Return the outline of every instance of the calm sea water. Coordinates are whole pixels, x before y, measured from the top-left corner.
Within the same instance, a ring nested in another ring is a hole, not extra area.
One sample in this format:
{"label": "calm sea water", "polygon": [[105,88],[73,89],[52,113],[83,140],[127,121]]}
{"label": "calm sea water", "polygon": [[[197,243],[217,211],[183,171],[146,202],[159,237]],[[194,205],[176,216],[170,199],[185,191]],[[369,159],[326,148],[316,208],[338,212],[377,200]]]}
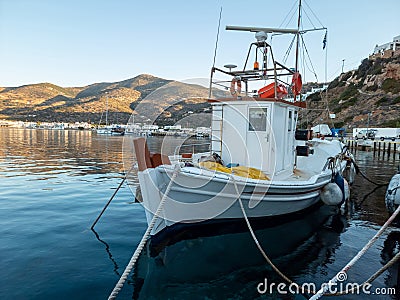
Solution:
{"label": "calm sea water", "polygon": [[[0,299],[106,299],[114,286],[146,229],[144,210],[140,204],[134,203],[131,188],[125,183],[93,232],[89,228],[122,179],[124,172],[121,152],[123,137],[99,136],[87,131],[55,131],[0,128]],[[140,259],[138,265],[119,295],[121,299],[306,299],[300,295],[294,296],[265,293],[260,295],[256,286],[265,280],[276,283],[283,282],[264,261],[247,232],[242,231],[178,241],[166,248],[153,248],[151,243]],[[376,232],[387,218],[384,202],[385,188],[377,188],[358,176],[352,191],[352,205],[348,213],[339,215],[324,207],[301,218],[256,231],[263,246],[277,264],[289,277],[298,282],[315,282],[319,284],[328,280],[348,262]],[[397,249],[400,239],[400,230],[391,227],[349,272],[349,282],[362,282],[383,265]],[[357,152],[356,157],[362,171],[375,181],[388,182],[400,161],[398,156],[374,157],[372,152]],[[375,281],[372,289],[397,285],[398,266],[394,266]],[[392,296],[370,295],[369,299],[397,299]],[[362,299],[367,297],[352,295],[341,299]],[[150,142],[154,148],[160,140],[150,137]]]}

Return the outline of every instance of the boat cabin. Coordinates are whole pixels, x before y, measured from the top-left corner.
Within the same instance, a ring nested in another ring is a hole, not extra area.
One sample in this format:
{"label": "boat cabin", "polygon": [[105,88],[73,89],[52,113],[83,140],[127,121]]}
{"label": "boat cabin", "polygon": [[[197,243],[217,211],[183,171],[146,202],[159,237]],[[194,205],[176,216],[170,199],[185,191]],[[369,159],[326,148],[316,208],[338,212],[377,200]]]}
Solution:
{"label": "boat cabin", "polygon": [[[280,29],[227,26],[227,30],[235,30],[255,32],[256,42],[251,43],[243,69],[235,71],[236,65],[230,64],[225,66],[228,70],[213,67],[211,74],[210,91],[210,101],[213,107],[212,122],[212,151],[220,155],[225,164],[240,165],[259,169],[271,176],[288,175],[292,174],[295,166],[296,158],[295,132],[299,109],[305,106],[305,102],[301,101],[301,90],[302,86],[301,77],[297,69],[297,58],[295,68],[289,68],[278,62],[274,58],[271,45],[267,42],[268,33],[287,33],[299,35],[299,30],[284,30]],[[250,67],[248,61],[254,57],[254,64]],[[221,88],[227,90],[225,96],[221,96]],[[212,93],[220,96],[213,99]]]}
{"label": "boat cabin", "polygon": [[298,107],[290,103],[286,103],[282,101],[270,101],[250,99],[244,100],[222,101],[224,100],[212,102],[213,111],[212,124],[212,151],[220,155],[225,164],[239,165],[251,167],[259,169],[269,175],[292,174],[295,161],[295,149],[294,138],[298,113]]}

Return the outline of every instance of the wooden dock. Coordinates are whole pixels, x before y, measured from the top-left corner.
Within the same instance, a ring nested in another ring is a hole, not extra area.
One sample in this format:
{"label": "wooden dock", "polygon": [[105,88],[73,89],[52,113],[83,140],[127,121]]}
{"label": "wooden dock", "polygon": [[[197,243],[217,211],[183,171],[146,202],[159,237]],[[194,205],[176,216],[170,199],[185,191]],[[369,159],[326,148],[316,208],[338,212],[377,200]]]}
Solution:
{"label": "wooden dock", "polygon": [[400,160],[400,141],[386,141],[364,140],[357,140],[351,139],[347,141],[347,147],[352,151],[362,150],[360,151],[373,151],[375,155],[379,155],[377,156],[384,155],[382,156],[389,155],[393,155],[394,159],[397,153]]}

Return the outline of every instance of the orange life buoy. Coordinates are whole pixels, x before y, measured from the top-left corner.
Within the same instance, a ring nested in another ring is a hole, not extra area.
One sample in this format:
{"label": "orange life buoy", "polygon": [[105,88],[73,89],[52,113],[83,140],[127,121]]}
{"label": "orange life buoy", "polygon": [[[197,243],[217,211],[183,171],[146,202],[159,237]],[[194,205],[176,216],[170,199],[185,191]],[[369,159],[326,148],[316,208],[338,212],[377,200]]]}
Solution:
{"label": "orange life buoy", "polygon": [[301,74],[299,72],[295,72],[293,75],[292,80],[292,91],[295,97],[300,94],[302,87],[302,83]]}
{"label": "orange life buoy", "polygon": [[236,96],[240,94],[241,92],[241,82],[240,77],[234,77],[231,82],[230,91],[232,96]]}

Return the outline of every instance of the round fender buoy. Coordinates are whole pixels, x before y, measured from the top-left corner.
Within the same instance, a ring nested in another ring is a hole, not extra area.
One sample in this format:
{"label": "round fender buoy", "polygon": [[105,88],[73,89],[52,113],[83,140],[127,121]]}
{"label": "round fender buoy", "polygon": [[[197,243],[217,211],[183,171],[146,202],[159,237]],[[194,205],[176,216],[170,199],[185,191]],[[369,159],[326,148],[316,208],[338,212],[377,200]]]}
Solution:
{"label": "round fender buoy", "polygon": [[352,185],[354,183],[356,172],[356,170],[353,163],[352,162],[350,168],[349,172],[349,176],[348,180],[350,185]]}
{"label": "round fender buoy", "polygon": [[344,190],[343,192],[344,196],[344,200],[346,201],[350,200],[350,186],[346,179],[342,180],[344,181]]}
{"label": "round fender buoy", "polygon": [[393,176],[388,185],[385,197],[385,203],[388,211],[391,215],[397,208],[399,204],[400,206],[400,174],[397,174]]}
{"label": "round fender buoy", "polygon": [[332,183],[332,182],[327,184],[322,188],[320,196],[321,200],[327,205],[339,205],[341,202],[342,204],[343,194],[339,186],[335,183]]}

